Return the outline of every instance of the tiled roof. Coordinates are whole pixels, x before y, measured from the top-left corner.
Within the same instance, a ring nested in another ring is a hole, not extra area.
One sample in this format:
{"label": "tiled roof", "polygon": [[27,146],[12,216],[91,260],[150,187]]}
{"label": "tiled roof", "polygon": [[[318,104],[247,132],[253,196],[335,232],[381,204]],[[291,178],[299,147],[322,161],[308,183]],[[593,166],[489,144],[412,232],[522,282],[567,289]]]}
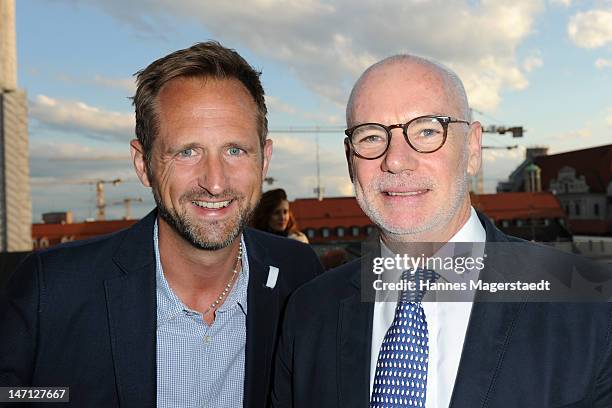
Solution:
{"label": "tiled roof", "polygon": [[111,233],[130,226],[134,224],[137,220],[113,220],[109,221],[98,221],[63,224],[32,224],[32,239],[39,239],[45,237],[51,242],[61,239],[63,237],[69,237],[74,240],[85,239],[87,238]]}
{"label": "tiled roof", "polygon": [[586,220],[580,219],[569,219],[569,225],[571,229],[574,234],[597,235],[610,235],[612,232],[612,221],[603,220],[587,219]]}
{"label": "tiled roof", "polygon": [[[506,193],[475,195],[471,196],[473,205],[495,221],[503,220],[538,218],[564,218],[565,214],[555,196],[548,192],[534,193]],[[363,212],[354,197],[332,197],[319,201],[315,198],[297,199],[291,203],[291,208],[301,230],[312,228],[318,230],[325,227],[332,229],[339,227],[349,228],[354,226],[362,228],[373,224]],[[82,239],[115,231],[132,225],[135,221],[116,221],[93,222],[68,224],[32,224],[32,236],[36,241],[46,237],[50,246],[56,244],[63,239]],[[350,238],[347,231],[346,239]]]}
{"label": "tiled roof", "polygon": [[526,219],[533,218],[564,218],[565,214],[562,209],[558,200],[552,193],[546,192],[510,192],[506,193],[471,195],[472,203],[474,207],[485,213],[488,217],[496,221],[501,220]]}
{"label": "tiled roof", "polygon": [[301,230],[309,228],[319,229],[324,227],[333,228],[338,226],[347,227],[356,226],[361,227],[373,224],[362,211],[354,197],[332,197],[319,201],[315,198],[297,199],[291,203],[291,209]]}
{"label": "tiled roof", "polygon": [[[506,193],[475,195],[471,195],[473,205],[494,220],[505,220],[539,218],[565,218],[564,213],[557,198],[552,194],[547,192],[533,193],[519,192],[515,193]],[[322,200],[312,199],[298,199],[291,203],[291,208],[302,230],[309,228],[319,229],[324,227],[333,228],[340,226],[346,227],[371,225],[372,223],[359,207],[354,197],[335,197]]]}
{"label": "tiled roof", "polygon": [[559,170],[563,167],[568,166],[574,168],[577,176],[585,176],[586,182],[591,188],[590,192],[595,193],[601,193],[606,191],[607,186],[611,180],[612,176],[612,144],[602,146],[579,150],[556,154],[536,157],[534,161],[542,170],[541,177],[543,190],[548,190],[551,179],[557,179]]}

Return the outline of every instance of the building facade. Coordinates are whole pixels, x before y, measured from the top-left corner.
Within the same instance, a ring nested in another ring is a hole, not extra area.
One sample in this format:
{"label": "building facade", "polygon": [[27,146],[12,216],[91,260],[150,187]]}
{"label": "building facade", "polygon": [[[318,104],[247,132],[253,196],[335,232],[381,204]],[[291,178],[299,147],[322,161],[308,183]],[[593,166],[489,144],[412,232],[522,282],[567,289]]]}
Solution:
{"label": "building facade", "polygon": [[15,0],[0,0],[0,7],[0,252],[14,252],[31,250],[31,221],[32,223],[29,171],[29,154],[27,124],[27,98],[25,92],[17,88],[17,73],[15,30]]}
{"label": "building facade", "polygon": [[612,144],[596,147],[550,155],[546,154],[532,155],[528,148],[528,154],[524,162],[510,175],[509,180],[498,184],[498,191],[527,191],[529,184],[524,181],[530,179],[527,173],[530,169],[537,167],[540,172],[541,190],[555,194],[568,218],[569,227],[573,234],[603,236],[612,236]]}

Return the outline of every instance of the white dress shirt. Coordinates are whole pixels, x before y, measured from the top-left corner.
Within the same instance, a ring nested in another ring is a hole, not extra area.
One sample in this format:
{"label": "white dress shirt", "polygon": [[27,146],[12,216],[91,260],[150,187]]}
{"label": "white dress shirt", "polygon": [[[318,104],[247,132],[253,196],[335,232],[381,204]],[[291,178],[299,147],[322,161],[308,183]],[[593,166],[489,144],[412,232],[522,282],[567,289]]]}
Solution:
{"label": "white dress shirt", "polygon": [[[458,368],[471,310],[474,292],[468,293],[469,302],[438,302],[434,301],[422,303],[428,327],[429,339],[429,356],[427,386],[426,391],[426,408],[440,408],[449,406]],[[370,396],[372,393],[378,354],[384,338],[393,321],[397,302],[376,302],[374,306],[371,357],[370,380]],[[486,233],[473,207],[469,219],[455,235],[448,242],[472,242],[485,243]],[[385,246],[381,245],[383,257],[385,251],[390,252]],[[482,256],[481,252],[471,256]],[[484,245],[480,247],[484,252]]]}

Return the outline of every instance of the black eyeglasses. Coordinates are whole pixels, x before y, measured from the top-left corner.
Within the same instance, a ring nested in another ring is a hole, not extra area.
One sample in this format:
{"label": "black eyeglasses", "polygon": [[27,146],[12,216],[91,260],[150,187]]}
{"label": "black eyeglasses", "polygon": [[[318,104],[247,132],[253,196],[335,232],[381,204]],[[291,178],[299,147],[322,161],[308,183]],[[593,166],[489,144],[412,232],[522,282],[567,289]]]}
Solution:
{"label": "black eyeglasses", "polygon": [[349,142],[352,149],[357,156],[364,159],[377,159],[384,155],[387,151],[391,141],[392,133],[392,129],[398,128],[402,129],[406,141],[413,150],[422,153],[432,153],[440,149],[444,144],[446,140],[448,127],[449,123],[460,123],[471,124],[467,121],[446,116],[422,116],[413,119],[404,124],[396,124],[387,126],[377,123],[366,123],[355,126],[345,130]]}

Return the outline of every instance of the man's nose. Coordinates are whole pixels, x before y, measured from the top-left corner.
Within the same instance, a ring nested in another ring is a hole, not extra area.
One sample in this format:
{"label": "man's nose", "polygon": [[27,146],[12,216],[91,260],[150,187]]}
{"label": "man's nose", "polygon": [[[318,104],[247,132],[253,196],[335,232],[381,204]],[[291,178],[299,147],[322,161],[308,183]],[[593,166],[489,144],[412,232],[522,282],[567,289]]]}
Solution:
{"label": "man's nose", "polygon": [[415,171],[418,167],[418,156],[420,153],[416,152],[407,142],[404,136],[402,129],[392,129],[393,135],[391,139],[390,144],[381,164],[382,171],[393,173],[401,173],[405,171]]}
{"label": "man's nose", "polygon": [[219,195],[224,191],[227,185],[227,173],[225,169],[225,163],[223,159],[219,154],[211,153],[206,153],[203,157],[199,171],[201,172],[198,177],[198,185],[212,195]]}

